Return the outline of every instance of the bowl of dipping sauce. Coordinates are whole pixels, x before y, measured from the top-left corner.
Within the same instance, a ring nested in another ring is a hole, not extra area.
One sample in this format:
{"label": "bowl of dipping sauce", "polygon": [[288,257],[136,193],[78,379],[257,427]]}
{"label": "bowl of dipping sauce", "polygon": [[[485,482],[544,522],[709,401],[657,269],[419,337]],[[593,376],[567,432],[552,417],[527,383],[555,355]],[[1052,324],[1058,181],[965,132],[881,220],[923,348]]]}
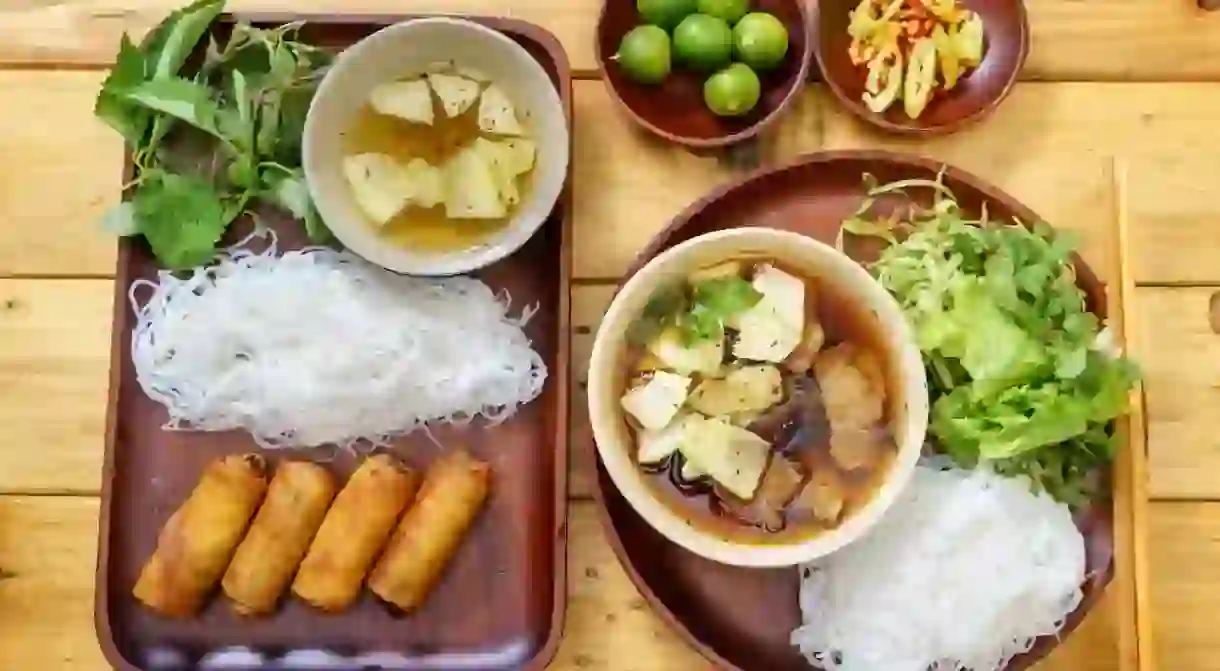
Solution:
{"label": "bowl of dipping sauce", "polygon": [[721,230],[690,239],[655,256],[620,287],[597,331],[589,368],[588,403],[597,452],[615,487],[648,524],[669,540],[707,559],[730,565],[768,567],[796,565],[829,554],[862,536],[878,521],[908,482],[921,453],[928,422],[928,395],[922,359],[899,305],[863,267],[832,247],[794,232],[749,227]]}
{"label": "bowl of dipping sauce", "polygon": [[545,70],[522,46],[496,30],[459,18],[439,17],[410,20],[381,29],[340,54],[320,84],[308,112],[303,136],[303,165],[311,196],[324,222],[348,250],[391,271],[415,275],[455,275],[485,267],[515,252],[537,231],[551,213],[564,188],[569,160],[569,129],[560,95]]}

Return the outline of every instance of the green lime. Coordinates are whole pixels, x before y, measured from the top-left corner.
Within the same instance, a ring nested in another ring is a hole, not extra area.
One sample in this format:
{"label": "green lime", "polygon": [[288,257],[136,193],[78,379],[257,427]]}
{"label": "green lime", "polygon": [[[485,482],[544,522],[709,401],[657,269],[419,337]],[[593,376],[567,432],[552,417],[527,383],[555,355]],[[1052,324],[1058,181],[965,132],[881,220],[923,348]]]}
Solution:
{"label": "green lime", "polygon": [[746,15],[750,7],[750,0],[698,0],[698,12],[722,19],[732,25]]}
{"label": "green lime", "polygon": [[671,51],[669,35],[660,27],[653,25],[642,25],[634,28],[623,37],[618,50],[611,60],[616,61],[630,79],[641,84],[656,84],[661,82],[668,76],[671,66]]}
{"label": "green lime", "polygon": [[696,11],[697,0],[637,0],[637,10],[643,22],[661,27],[668,31],[673,29],[682,19]]}
{"label": "green lime", "polygon": [[703,89],[704,100],[709,109],[718,116],[741,116],[753,109],[758,102],[761,94],[761,84],[759,78],[751,68],[742,63],[733,63],[726,68],[710,76],[704,84]]}
{"label": "green lime", "polygon": [[730,63],[732,50],[732,30],[725,20],[702,14],[691,14],[682,20],[675,29],[673,35],[673,46],[675,58],[681,63],[695,70],[709,72],[720,68]]}
{"label": "green lime", "polygon": [[788,32],[786,26],[772,14],[757,12],[743,16],[733,29],[735,57],[757,71],[764,71],[772,69],[782,63],[788,48]]}

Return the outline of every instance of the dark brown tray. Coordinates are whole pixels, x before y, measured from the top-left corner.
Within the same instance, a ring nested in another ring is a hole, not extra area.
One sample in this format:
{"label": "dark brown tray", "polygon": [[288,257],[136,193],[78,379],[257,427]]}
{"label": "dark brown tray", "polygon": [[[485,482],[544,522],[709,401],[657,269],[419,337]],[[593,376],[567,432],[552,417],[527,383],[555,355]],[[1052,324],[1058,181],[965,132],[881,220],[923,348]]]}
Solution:
{"label": "dark brown tray", "polygon": [[[130,359],[131,311],[126,292],[133,279],[153,277],[157,267],[144,243],[124,240],[119,248],[95,604],[96,629],[107,661],[122,671],[210,668],[298,670],[404,668],[415,670],[541,669],[552,659],[561,638],[565,610],[571,192],[570,181],[558,206],[537,234],[513,256],[475,274],[494,288],[507,288],[518,305],[536,302],[540,308],[525,330],[549,367],[544,393],[509,421],[496,427],[438,428],[433,433],[443,445],[465,445],[492,464],[496,476],[488,506],[443,579],[422,609],[406,618],[395,617],[366,594],[353,609],[343,615],[323,615],[288,597],[277,615],[263,620],[241,620],[219,596],[196,619],[173,621],[161,618],[140,607],[130,593],[142,564],[152,552],[159,529],[192,489],[205,463],[219,455],[258,449],[250,437],[238,432],[219,434],[162,431],[165,410],[142,393]],[[227,31],[237,19],[270,25],[305,19],[302,39],[338,50],[385,26],[412,16],[223,15],[214,30]],[[474,19],[503,32],[527,48],[551,75],[571,118],[571,78],[566,55],[555,37],[535,25],[509,19]],[[394,452],[416,467],[424,465],[438,449],[419,432],[394,442]],[[264,217],[279,233],[282,246],[295,249],[305,242],[297,224]],[[338,476],[347,477],[357,460],[343,453],[329,465]],[[292,451],[290,456],[329,459],[333,450]],[[265,452],[273,462],[290,453]]]}
{"label": "dark brown tray", "polygon": [[[692,646],[721,668],[737,671],[807,671],[811,667],[789,640],[790,632],[801,624],[798,568],[766,569],[732,567],[699,557],[668,541],[639,516],[617,490],[596,455],[598,468],[597,502],[611,544],[634,584],[660,615]],[[763,226],[795,231],[833,245],[841,221],[856,210],[863,195],[862,174],[871,173],[882,183],[911,177],[934,178],[944,164],[933,160],[878,151],[841,151],[810,154],[785,167],[765,169],[721,188],[686,209],[640,253],[626,277],[630,277],[657,254],[685,240],[712,231],[743,226]],[[1113,516],[1108,500],[1078,514],[1075,521],[1086,537],[1088,583],[1084,586],[1084,599],[1058,638],[1043,637],[1029,653],[1014,660],[1007,671],[1022,671],[1044,657],[1083,620],[1113,577]],[[944,178],[965,210],[976,214],[984,200],[993,221],[1016,217],[1025,223],[1040,221],[1036,214],[1008,195],[963,170],[948,168]],[[1089,310],[1105,318],[1105,286],[1077,255],[1075,260],[1079,284],[1087,294]]]}

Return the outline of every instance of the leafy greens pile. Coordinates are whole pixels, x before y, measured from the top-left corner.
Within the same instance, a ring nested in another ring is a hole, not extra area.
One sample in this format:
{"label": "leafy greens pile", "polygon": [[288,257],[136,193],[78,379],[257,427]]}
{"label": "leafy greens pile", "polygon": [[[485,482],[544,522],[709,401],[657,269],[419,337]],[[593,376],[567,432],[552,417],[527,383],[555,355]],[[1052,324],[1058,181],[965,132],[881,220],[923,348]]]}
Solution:
{"label": "leafy greens pile", "polygon": [[200,0],[169,15],[137,46],[124,34],[114,66],[96,99],[95,115],[123,136],[132,152],[135,173],[130,198],[107,213],[103,226],[121,235],[143,235],[161,264],[178,270],[208,262],[229,224],[260,201],[283,209],[302,222],[311,240],[323,242],[330,237],[312,204],[301,167],[300,146],[305,116],[317,83],[332,58],[324,51],[296,40],[299,23],[266,30],[238,23],[222,47],[211,34],[202,61],[191,77],[181,74],[187,61],[223,9],[225,0]]}
{"label": "leafy greens pile", "polygon": [[[859,211],[843,224],[846,233],[884,238],[889,243],[870,270],[897,299],[909,321],[924,357],[933,396],[930,429],[940,445],[956,463],[968,468],[985,461],[1003,475],[1026,475],[1040,488],[1072,506],[1086,503],[1095,484],[1090,473],[1113,458],[1112,420],[1128,412],[1128,395],[1137,377],[1135,365],[1111,350],[1097,318],[1088,311],[1071,262],[1072,246],[1042,222],[1029,229],[1019,222],[999,223],[967,218],[951,191],[940,180],[909,180],[871,187]],[[876,215],[878,200],[887,194],[904,195],[910,188],[931,188],[935,194],[931,208],[911,204],[884,217]]]}

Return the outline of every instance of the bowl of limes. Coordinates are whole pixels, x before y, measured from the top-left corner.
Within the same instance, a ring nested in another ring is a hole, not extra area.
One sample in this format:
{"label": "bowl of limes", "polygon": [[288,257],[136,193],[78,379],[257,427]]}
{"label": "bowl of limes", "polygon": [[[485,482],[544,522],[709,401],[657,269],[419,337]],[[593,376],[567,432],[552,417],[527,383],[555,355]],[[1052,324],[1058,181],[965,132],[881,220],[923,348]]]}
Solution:
{"label": "bowl of limes", "polygon": [[809,16],[803,0],[605,0],[597,28],[597,57],[604,81],[621,108],[642,127],[663,138],[694,148],[722,148],[750,139],[782,114],[806,80],[812,53]]}

